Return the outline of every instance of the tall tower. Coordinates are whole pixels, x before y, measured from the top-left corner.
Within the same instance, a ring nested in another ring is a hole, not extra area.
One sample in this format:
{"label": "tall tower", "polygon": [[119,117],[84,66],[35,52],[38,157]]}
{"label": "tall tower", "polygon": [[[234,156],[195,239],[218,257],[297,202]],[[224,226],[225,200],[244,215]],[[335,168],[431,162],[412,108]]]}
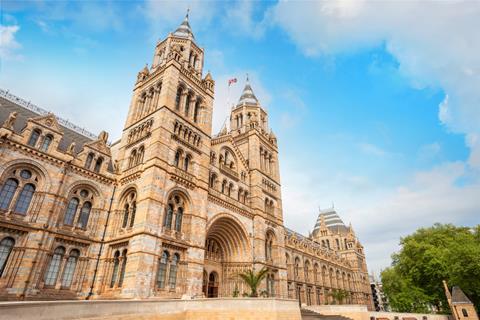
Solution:
{"label": "tall tower", "polygon": [[[278,149],[276,137],[268,124],[268,113],[262,106],[255,95],[247,76],[246,83],[238,103],[233,107],[230,117],[231,134],[234,142],[240,151],[248,159],[250,192],[250,206],[254,215],[253,222],[253,246],[254,256],[253,261],[254,265],[264,266],[275,272],[271,276],[279,281],[278,291],[286,295],[286,281],[287,275],[285,261],[285,250],[280,178],[278,159]],[[270,242],[269,235],[277,234],[274,244],[274,251],[276,256],[268,256],[264,246]]]}
{"label": "tall tower", "polygon": [[[196,43],[187,14],[179,27],[156,45],[152,66],[144,68],[138,73],[126,122],[120,142],[113,147],[117,159],[115,168],[120,177],[118,189],[113,206],[115,210],[107,239],[112,243],[127,241],[128,250],[125,276],[120,296],[142,298],[156,295],[178,297],[180,293],[194,294],[201,291],[202,279],[203,248],[205,240],[206,207],[208,192],[208,170],[210,149],[214,82],[209,74],[203,76],[204,51]],[[177,266],[178,284],[168,282],[166,275],[157,276],[162,264]],[[115,253],[126,249],[116,249],[113,244],[107,251],[107,258],[115,259]]]}

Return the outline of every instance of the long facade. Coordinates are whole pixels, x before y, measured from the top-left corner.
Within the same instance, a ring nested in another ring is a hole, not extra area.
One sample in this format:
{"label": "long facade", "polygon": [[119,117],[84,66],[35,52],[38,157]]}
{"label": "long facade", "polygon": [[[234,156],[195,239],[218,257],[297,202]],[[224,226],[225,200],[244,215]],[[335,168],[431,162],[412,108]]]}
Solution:
{"label": "long facade", "polygon": [[[216,135],[212,135],[212,115],[215,83],[210,74],[203,74],[204,50],[197,46],[187,16],[178,29],[156,45],[152,66],[142,69],[137,77],[128,114],[120,140],[111,144],[105,131],[97,137],[4,91],[0,92],[0,206],[0,300],[166,298],[236,296],[248,291],[237,275],[241,271],[266,267],[269,271],[261,289],[264,295],[296,298],[307,304],[351,303],[372,305],[363,248],[350,227],[340,230],[331,227],[322,219],[308,238],[285,228],[283,221],[277,140],[268,124],[268,114],[257,99],[248,81],[238,102],[231,110],[229,130],[226,126]],[[343,300],[333,293],[346,291]]]}

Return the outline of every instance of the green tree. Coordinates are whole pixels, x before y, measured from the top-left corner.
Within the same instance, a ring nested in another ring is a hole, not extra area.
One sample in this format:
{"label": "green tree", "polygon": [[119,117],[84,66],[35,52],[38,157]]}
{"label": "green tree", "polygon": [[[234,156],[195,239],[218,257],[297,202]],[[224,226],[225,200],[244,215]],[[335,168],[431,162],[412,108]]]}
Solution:
{"label": "green tree", "polygon": [[239,274],[240,278],[248,285],[251,291],[252,292],[248,295],[251,297],[258,297],[258,287],[263,279],[267,276],[268,269],[264,267],[260,271],[256,272],[252,269],[247,270]]}
{"label": "green tree", "polygon": [[478,306],[480,302],[480,225],[474,228],[458,227],[448,224],[436,224],[432,227],[419,229],[411,235],[401,239],[401,251],[392,255],[392,266],[382,272],[382,280],[385,292],[389,299],[393,310],[403,312],[426,312],[430,306],[436,307],[439,311],[444,313],[449,312],[448,306],[441,280],[447,280],[450,286],[457,285],[469,296],[474,304]]}

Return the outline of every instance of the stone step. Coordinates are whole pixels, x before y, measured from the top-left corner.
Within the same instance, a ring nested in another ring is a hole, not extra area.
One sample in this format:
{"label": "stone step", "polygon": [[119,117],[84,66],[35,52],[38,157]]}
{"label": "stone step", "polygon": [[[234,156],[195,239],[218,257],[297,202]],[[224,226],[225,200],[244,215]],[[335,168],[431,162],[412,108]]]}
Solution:
{"label": "stone step", "polygon": [[349,318],[339,315],[325,315],[315,312],[311,310],[301,308],[301,312],[302,320],[353,320]]}

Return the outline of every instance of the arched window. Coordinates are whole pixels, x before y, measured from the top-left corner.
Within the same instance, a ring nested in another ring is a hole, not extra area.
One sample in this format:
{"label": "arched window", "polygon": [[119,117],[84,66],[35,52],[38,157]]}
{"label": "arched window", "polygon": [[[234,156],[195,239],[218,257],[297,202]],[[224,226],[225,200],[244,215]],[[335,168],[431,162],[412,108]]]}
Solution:
{"label": "arched window", "polygon": [[217,176],[215,175],[217,174],[212,173],[210,177],[210,188],[215,188],[215,184]]}
{"label": "arched window", "polygon": [[127,204],[129,203],[125,204],[124,208],[124,212],[123,219],[122,228],[125,228],[126,227],[128,223],[129,211],[129,204]]}
{"label": "arched window", "polygon": [[131,189],[133,190],[128,191],[123,199],[121,203],[123,203],[123,215],[122,228],[126,228],[127,226],[132,227],[133,227],[136,213],[136,194],[135,190]]}
{"label": "arched window", "polygon": [[179,260],[179,256],[178,254],[174,254],[171,261],[169,271],[169,286],[172,290],[173,289],[176,287],[177,275],[178,264]]}
{"label": "arched window", "polygon": [[92,163],[94,158],[94,154],[93,153],[89,153],[86,159],[85,166],[86,169],[90,169]]}
{"label": "arched window", "polygon": [[18,181],[12,178],[10,178],[4,184],[0,193],[0,210],[7,210],[10,206],[10,204],[18,186]]}
{"label": "arched window", "polygon": [[24,186],[20,194],[15,206],[15,213],[21,214],[24,215],[26,214],[29,207],[35,191],[35,187],[34,185],[29,183]]}
{"label": "arched window", "polygon": [[164,227],[168,228],[166,229],[171,229],[171,226],[173,218],[173,206],[174,205],[170,204],[167,206],[167,210],[165,218]]}
{"label": "arched window", "polygon": [[41,134],[41,131],[37,129],[34,129],[31,134],[27,144],[32,147],[35,147]]}
{"label": "arched window", "polygon": [[180,163],[181,153],[180,149],[179,151],[178,149],[175,155],[174,161],[174,165],[175,167],[179,167]]}
{"label": "arched window", "polygon": [[225,180],[223,180],[221,189],[221,193],[225,193],[227,188],[227,181]]}
{"label": "arched window", "polygon": [[130,225],[128,226],[133,227],[135,221],[136,209],[136,203],[134,200],[132,203],[131,212]]}
{"label": "arched window", "polygon": [[265,254],[267,262],[272,260],[273,258],[273,237],[271,233],[269,233],[271,232],[267,233],[265,243]]}
{"label": "arched window", "polygon": [[110,288],[113,288],[116,282],[118,276],[118,272],[120,260],[120,252],[117,250],[114,255],[113,268],[111,280],[110,284]]}
{"label": "arched window", "polygon": [[228,196],[231,196],[233,191],[234,191],[234,187],[233,183],[230,183],[228,189]]}
{"label": "arched window", "polygon": [[175,229],[177,232],[181,231],[183,215],[183,208],[181,207],[180,206],[177,210],[176,214]]}
{"label": "arched window", "polygon": [[79,218],[78,223],[80,228],[85,229],[86,229],[88,223],[89,217],[91,210],[92,206],[90,202],[85,202],[82,207]]}
{"label": "arched window", "polygon": [[0,243],[0,277],[4,275],[3,274],[11,252],[14,246],[15,242],[13,238],[9,237],[3,239]]}
{"label": "arched window", "polygon": [[184,170],[187,171],[188,171],[191,159],[191,156],[189,155],[187,155],[184,160]]}
{"label": "arched window", "polygon": [[200,106],[200,101],[198,98],[195,104],[193,117],[193,121],[196,123],[198,121],[198,117]]}
{"label": "arched window", "polygon": [[179,110],[181,98],[182,92],[183,91],[181,87],[180,86],[177,90],[175,102],[175,109],[178,110]]}
{"label": "arched window", "polygon": [[77,262],[80,254],[78,250],[75,249],[71,250],[71,251],[66,263],[63,273],[63,274],[61,282],[61,286],[64,288],[69,288],[71,285],[74,274],[76,267]]}
{"label": "arched window", "polygon": [[103,158],[98,158],[95,164],[94,170],[95,172],[99,172],[101,168],[103,162]]}
{"label": "arched window", "polygon": [[42,144],[40,148],[41,151],[46,152],[48,149],[50,145],[53,140],[53,136],[51,135],[46,135],[44,139],[43,140]]}
{"label": "arched window", "polygon": [[175,216],[175,221],[174,225],[175,231],[181,231],[182,222],[183,218],[183,215],[185,211],[185,203],[183,198],[179,195],[173,195],[169,197],[164,222],[164,226],[167,230],[172,228],[173,219]]}
{"label": "arched window", "polygon": [[186,98],[185,105],[185,115],[187,116],[189,115],[189,111],[192,95],[193,94],[189,93]]}
{"label": "arched window", "polygon": [[64,217],[64,224],[67,225],[73,225],[75,216],[78,208],[79,202],[79,200],[75,197],[71,199],[67,207],[66,213]]}
{"label": "arched window", "polygon": [[159,263],[156,283],[158,288],[163,288],[165,287],[165,283],[167,267],[168,262],[169,254],[166,250],[162,254],[161,258],[159,259]]}
{"label": "arched window", "polygon": [[137,155],[137,151],[135,150],[133,150],[130,155],[129,159],[129,163],[128,167],[131,168],[135,166],[136,162]]}
{"label": "arched window", "polygon": [[45,285],[49,286],[53,286],[55,285],[62,260],[65,253],[65,248],[63,247],[57,247],[55,250],[53,255],[50,261],[45,277]]}
{"label": "arched window", "polygon": [[317,283],[319,281],[318,276],[319,271],[318,264],[315,263],[314,268],[314,282]]}
{"label": "arched window", "polygon": [[144,146],[141,146],[139,149],[137,157],[136,165],[137,163],[137,165],[143,163],[144,155],[145,151]]}
{"label": "arched window", "polygon": [[309,281],[310,271],[310,262],[308,261],[306,261],[304,265],[304,271],[305,281]]}
{"label": "arched window", "polygon": [[122,261],[119,278],[118,285],[120,288],[123,284],[123,280],[124,281],[126,267],[127,259],[127,250],[125,249],[122,254]]}

